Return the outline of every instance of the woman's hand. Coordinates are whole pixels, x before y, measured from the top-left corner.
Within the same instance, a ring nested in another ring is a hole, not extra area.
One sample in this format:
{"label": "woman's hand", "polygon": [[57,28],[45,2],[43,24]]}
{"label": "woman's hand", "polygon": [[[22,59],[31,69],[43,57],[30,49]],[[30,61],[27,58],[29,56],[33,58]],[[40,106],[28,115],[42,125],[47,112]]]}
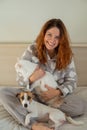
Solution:
{"label": "woman's hand", "polygon": [[29,78],[30,83],[32,83],[37,80],[41,78],[45,75],[45,71],[39,67],[36,68],[36,69]]}
{"label": "woman's hand", "polygon": [[47,85],[44,86],[48,89],[48,90],[44,92],[42,92],[41,97],[46,101],[48,101],[56,96],[61,96],[62,94],[62,93],[59,89],[57,90]]}

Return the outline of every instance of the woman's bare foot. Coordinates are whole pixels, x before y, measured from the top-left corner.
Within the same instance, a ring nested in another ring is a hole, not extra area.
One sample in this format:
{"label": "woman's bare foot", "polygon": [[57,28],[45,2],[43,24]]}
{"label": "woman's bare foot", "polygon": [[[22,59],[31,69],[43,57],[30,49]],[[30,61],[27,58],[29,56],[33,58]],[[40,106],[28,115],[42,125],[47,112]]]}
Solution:
{"label": "woman's bare foot", "polygon": [[45,126],[41,123],[36,123],[32,125],[32,130],[55,130],[50,128],[49,128],[46,126]]}

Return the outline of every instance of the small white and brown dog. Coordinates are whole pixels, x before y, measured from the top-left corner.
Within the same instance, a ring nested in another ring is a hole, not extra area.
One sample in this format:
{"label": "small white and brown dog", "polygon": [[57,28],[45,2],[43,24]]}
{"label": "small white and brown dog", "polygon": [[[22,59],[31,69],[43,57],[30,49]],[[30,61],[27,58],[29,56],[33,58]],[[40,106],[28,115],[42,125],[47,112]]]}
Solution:
{"label": "small white and brown dog", "polygon": [[27,126],[29,124],[32,117],[35,118],[45,117],[43,116],[47,114],[49,115],[49,120],[51,120],[54,124],[53,128],[58,129],[59,126],[63,124],[67,119],[68,121],[69,122],[75,125],[80,125],[84,123],[80,121],[76,121],[70,117],[65,115],[65,113],[64,113],[58,109],[53,108],[45,105],[38,102],[33,99],[34,95],[30,92],[28,91],[24,91],[19,93],[16,95],[20,101],[24,108],[26,108],[29,113],[26,115],[25,120],[25,125]]}

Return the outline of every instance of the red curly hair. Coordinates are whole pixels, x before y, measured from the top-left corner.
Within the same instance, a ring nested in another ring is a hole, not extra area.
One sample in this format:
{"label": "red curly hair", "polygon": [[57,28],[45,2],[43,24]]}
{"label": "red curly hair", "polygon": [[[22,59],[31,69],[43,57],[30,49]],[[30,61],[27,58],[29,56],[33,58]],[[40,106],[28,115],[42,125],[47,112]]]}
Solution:
{"label": "red curly hair", "polygon": [[60,33],[60,35],[58,47],[55,48],[55,51],[57,55],[56,66],[56,67],[58,70],[65,69],[70,62],[72,58],[73,53],[72,52],[69,42],[69,37],[65,26],[63,22],[59,19],[52,19],[48,21],[47,21],[43,26],[39,34],[36,39],[37,49],[36,47],[37,51],[37,54],[39,59],[41,63],[45,64],[47,61],[46,53],[46,49],[44,43],[44,37],[48,29],[49,30],[50,28],[57,27],[59,29]]}

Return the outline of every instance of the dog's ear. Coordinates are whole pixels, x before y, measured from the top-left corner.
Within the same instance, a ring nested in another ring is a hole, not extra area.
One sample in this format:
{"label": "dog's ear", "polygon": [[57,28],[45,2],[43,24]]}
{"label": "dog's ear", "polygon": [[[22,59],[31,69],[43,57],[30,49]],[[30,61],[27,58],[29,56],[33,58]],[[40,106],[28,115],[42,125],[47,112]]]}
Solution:
{"label": "dog's ear", "polygon": [[35,97],[33,93],[29,91],[27,92],[33,100],[34,96]]}
{"label": "dog's ear", "polygon": [[32,92],[32,99],[36,98],[35,97],[35,96]]}
{"label": "dog's ear", "polygon": [[16,96],[19,100],[20,93],[17,93]]}

